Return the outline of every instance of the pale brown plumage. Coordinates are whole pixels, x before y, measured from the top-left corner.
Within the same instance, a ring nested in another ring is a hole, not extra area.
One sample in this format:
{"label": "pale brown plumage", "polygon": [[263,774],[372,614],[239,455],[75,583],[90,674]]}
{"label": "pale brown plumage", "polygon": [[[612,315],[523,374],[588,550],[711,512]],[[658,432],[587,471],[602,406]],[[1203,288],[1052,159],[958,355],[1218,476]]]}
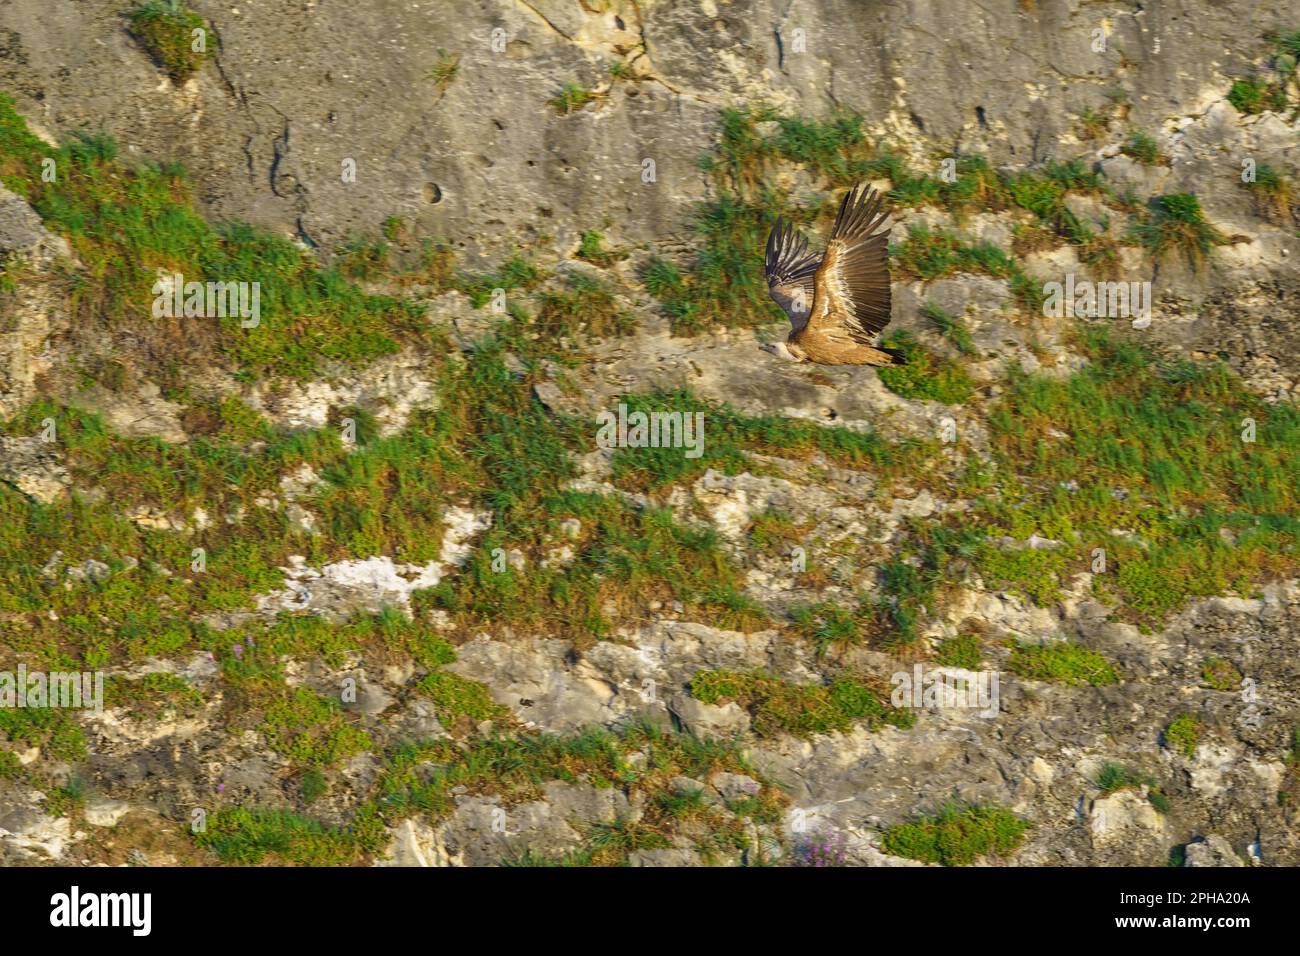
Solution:
{"label": "pale brown plumage", "polygon": [[792,326],[785,348],[794,359],[834,365],[892,365],[894,354],[872,344],[890,320],[890,287],[887,253],[889,229],[881,229],[889,214],[878,191],[859,184],[844,196],[823,257],[808,252],[808,240],[785,219],[779,219],[767,241],[765,269],[771,296],[789,316]]}

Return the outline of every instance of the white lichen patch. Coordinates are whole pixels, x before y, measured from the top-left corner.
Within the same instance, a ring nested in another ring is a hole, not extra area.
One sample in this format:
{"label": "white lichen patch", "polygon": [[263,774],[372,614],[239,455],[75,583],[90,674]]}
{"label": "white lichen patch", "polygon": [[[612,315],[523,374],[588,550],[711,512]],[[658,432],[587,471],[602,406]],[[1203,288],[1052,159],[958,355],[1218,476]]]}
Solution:
{"label": "white lichen patch", "polygon": [[469,541],[491,525],[491,514],[453,507],[444,514],[444,535],[439,559],[423,564],[397,562],[385,555],[339,561],[316,568],[307,564],[304,556],[290,556],[290,565],[281,569],[286,577],[286,587],[256,598],[257,612],[270,615],[286,612],[310,612],[336,618],[345,618],[356,613],[377,613],[388,607],[395,607],[409,614],[411,593],[438,585],[449,568],[462,565],[473,551]]}

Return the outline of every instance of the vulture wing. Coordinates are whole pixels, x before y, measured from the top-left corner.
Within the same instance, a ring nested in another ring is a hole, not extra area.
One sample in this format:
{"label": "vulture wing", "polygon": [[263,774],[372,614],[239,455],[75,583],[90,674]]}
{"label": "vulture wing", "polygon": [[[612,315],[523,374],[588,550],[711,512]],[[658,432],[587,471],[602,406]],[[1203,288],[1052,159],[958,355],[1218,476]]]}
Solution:
{"label": "vulture wing", "polygon": [[808,239],[785,218],[779,218],[767,241],[765,261],[765,271],[771,297],[786,313],[792,323],[793,331],[797,332],[805,326],[812,311],[814,296],[814,280],[820,259],[808,250]]}
{"label": "vulture wing", "polygon": [[814,305],[806,331],[845,346],[872,344],[874,338],[890,321],[891,295],[887,248],[889,229],[880,229],[890,214],[883,206],[883,198],[879,192],[867,186],[857,186],[843,198],[826,251],[814,276]]}

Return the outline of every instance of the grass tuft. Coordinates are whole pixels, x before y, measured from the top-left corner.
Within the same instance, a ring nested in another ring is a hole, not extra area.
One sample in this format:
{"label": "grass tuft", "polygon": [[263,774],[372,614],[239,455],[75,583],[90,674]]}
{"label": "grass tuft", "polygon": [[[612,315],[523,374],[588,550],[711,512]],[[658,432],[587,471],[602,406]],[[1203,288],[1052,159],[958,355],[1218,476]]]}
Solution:
{"label": "grass tuft", "polygon": [[134,7],[128,14],[131,31],[154,60],[177,85],[181,84],[197,73],[218,42],[215,33],[202,17],[178,0],[148,0]]}
{"label": "grass tuft", "polygon": [[882,345],[900,351],[903,363],[880,368],[878,372],[881,382],[892,391],[906,399],[935,401],[950,405],[963,404],[974,394],[974,383],[959,363],[936,356],[924,348],[910,333],[901,330],[883,338]]}
{"label": "grass tuft", "polygon": [[717,705],[734,701],[751,713],[753,732],[765,737],[786,733],[807,738],[813,735],[847,731],[860,722],[874,730],[886,723],[906,729],[914,724],[915,716],[910,710],[891,707],[882,690],[851,676],[836,677],[828,686],[795,684],[769,673],[709,670],[695,672],[689,685],[692,696],[705,703]]}
{"label": "grass tuft", "polygon": [[1024,678],[1077,686],[1084,684],[1100,687],[1117,683],[1119,678],[1113,665],[1099,653],[1064,641],[1035,645],[1014,645],[1007,669]]}
{"label": "grass tuft", "polygon": [[1165,744],[1190,759],[1195,757],[1203,732],[1203,727],[1199,720],[1192,714],[1183,714],[1173,720],[1164,731],[1163,738]]}
{"label": "grass tuft", "polygon": [[1206,220],[1198,200],[1194,195],[1184,193],[1159,196],[1152,200],[1147,216],[1132,226],[1132,236],[1156,261],[1180,255],[1193,270],[1200,271],[1212,250],[1217,246],[1227,244],[1229,240]]}
{"label": "grass tuft", "polygon": [[882,847],[889,854],[947,866],[968,866],[981,857],[989,856],[1006,857],[1018,849],[1030,824],[1003,808],[990,805],[961,806],[955,803],[947,803],[933,815],[922,815],[917,821],[893,826],[885,830]]}

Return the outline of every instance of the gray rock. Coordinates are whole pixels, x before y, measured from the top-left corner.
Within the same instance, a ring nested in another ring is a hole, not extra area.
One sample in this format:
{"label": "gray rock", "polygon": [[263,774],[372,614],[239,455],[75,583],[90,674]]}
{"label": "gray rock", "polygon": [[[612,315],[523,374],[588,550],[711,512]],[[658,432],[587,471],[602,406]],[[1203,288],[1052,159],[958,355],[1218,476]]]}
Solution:
{"label": "gray rock", "polygon": [[629,854],[629,865],[635,867],[679,867],[698,866],[701,862],[698,854],[692,850],[681,848],[638,850]]}
{"label": "gray rock", "polygon": [[0,268],[20,274],[29,273],[31,281],[23,281],[9,292],[0,287],[0,418],[8,418],[37,396],[37,378],[55,367],[58,359],[48,350],[51,338],[67,329],[69,324],[64,289],[54,278],[55,267],[62,260],[71,260],[72,253],[66,240],[46,229],[38,215],[21,197],[0,185]]}
{"label": "gray rock", "polygon": [[1238,867],[1244,865],[1239,857],[1228,842],[1215,833],[1188,843],[1185,849],[1185,865],[1189,867]]}
{"label": "gray rock", "polygon": [[62,498],[71,484],[59,446],[38,437],[0,437],[0,479],[12,485],[35,500],[49,504]]}
{"label": "gray rock", "polygon": [[756,795],[760,790],[760,784],[748,775],[728,773],[715,773],[709,779],[710,785],[719,792],[725,801],[730,802],[750,796]]}
{"label": "gray rock", "polygon": [[84,809],[84,818],[89,825],[104,828],[115,827],[122,818],[133,809],[127,802],[108,798],[101,798],[92,801],[88,801]]}

